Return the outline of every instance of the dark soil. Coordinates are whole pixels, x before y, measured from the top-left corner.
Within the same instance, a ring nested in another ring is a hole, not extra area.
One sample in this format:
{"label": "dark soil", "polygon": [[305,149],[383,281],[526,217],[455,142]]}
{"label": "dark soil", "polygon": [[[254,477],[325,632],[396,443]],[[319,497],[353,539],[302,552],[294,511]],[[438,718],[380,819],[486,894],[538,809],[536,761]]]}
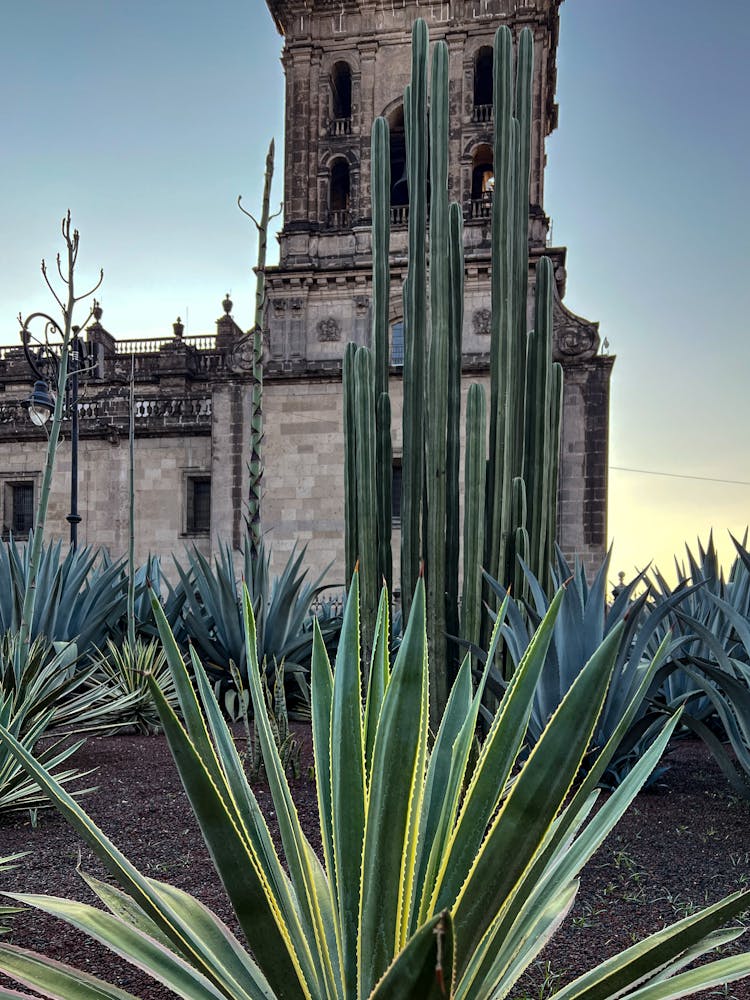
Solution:
{"label": "dark soil", "polygon": [[[655,789],[643,792],[585,870],[573,914],[513,995],[537,1000],[632,942],[743,886],[750,885],[750,803],[735,799],[701,743],[683,742],[669,753],[670,767]],[[216,876],[163,738],[124,735],[90,739],[76,757],[79,768],[97,768],[97,790],[84,799],[88,813],[143,873],[170,882],[198,896],[237,932],[233,915]],[[95,901],[75,870],[80,853],[83,870],[103,876],[99,862],[56,812],[45,810],[30,818],[29,812],[0,816],[0,856],[23,850],[32,852],[19,869],[0,876],[7,891],[37,892]],[[146,1000],[159,1000],[173,995],[92,941],[62,923],[30,910],[14,917],[12,941],[95,973]],[[302,744],[301,777],[291,782],[301,822],[315,846],[319,846],[316,793],[311,775],[312,754],[309,727],[297,729]],[[749,980],[713,995],[740,1000],[750,1000]],[[267,788],[259,781],[255,791],[274,829],[273,813]],[[744,938],[733,949],[750,947]]]}

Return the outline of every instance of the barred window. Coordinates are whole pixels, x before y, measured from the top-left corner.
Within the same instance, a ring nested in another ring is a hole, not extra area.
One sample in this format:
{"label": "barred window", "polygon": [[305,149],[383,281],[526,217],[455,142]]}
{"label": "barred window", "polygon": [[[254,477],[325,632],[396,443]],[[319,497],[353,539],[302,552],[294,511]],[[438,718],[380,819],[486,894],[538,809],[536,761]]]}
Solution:
{"label": "barred window", "polygon": [[210,531],[211,511],[211,478],[207,476],[187,476],[186,533],[191,534],[206,534]]}
{"label": "barred window", "polygon": [[5,480],[0,486],[2,490],[0,497],[2,504],[2,534],[6,539],[11,532],[17,538],[26,538],[33,527],[34,519],[34,481],[21,481]]}
{"label": "barred window", "polygon": [[34,488],[31,482],[12,483],[12,528],[14,535],[28,535],[33,526],[34,512]]}

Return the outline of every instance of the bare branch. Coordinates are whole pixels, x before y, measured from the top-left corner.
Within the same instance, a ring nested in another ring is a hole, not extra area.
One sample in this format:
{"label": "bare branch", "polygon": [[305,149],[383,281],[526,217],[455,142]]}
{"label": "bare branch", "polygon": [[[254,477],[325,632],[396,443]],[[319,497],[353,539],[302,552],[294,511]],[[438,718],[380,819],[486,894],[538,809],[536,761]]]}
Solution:
{"label": "bare branch", "polygon": [[61,259],[60,254],[57,254],[56,259],[57,268],[60,278],[64,284],[69,285],[69,281],[66,279],[62,273],[61,266]]}
{"label": "bare branch", "polygon": [[[74,298],[74,302],[78,302],[93,294],[101,285],[103,281],[104,275],[103,269],[101,269],[99,279],[93,287],[85,293]],[[88,318],[83,325],[85,326],[93,314],[94,305]]]}
{"label": "bare branch", "polygon": [[274,219],[278,217],[282,214],[284,207],[284,203],[283,200],[280,204],[279,210],[275,213],[269,217],[269,222]]}
{"label": "bare branch", "polygon": [[255,224],[256,228],[260,229],[260,225],[253,215],[248,211],[242,207],[241,202],[241,195],[239,195],[237,201],[238,206],[243,213],[244,214],[251,219],[251,221]]}
{"label": "bare branch", "polygon": [[65,314],[65,307],[62,302],[50,281],[47,274],[46,263],[43,258],[41,265],[41,270],[46,284],[63,312]]}

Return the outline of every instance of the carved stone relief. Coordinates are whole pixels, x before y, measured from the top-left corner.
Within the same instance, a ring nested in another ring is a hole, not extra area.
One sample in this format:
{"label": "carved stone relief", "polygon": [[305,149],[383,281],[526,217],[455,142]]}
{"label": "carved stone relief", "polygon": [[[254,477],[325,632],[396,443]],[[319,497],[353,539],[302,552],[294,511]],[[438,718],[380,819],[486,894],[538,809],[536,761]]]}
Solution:
{"label": "carved stone relief", "polygon": [[338,321],[333,317],[328,317],[318,322],[317,326],[318,340],[321,342],[336,342],[341,340],[341,330]]}
{"label": "carved stone relief", "polygon": [[488,336],[491,332],[491,312],[489,308],[483,307],[474,311],[472,318],[473,332],[477,335]]}
{"label": "carved stone relief", "polygon": [[359,317],[366,315],[369,305],[369,298],[365,295],[356,295],[354,299],[356,310],[356,315]]}
{"label": "carved stone relief", "polygon": [[553,355],[569,358],[586,359],[596,356],[599,346],[598,323],[586,320],[567,309],[556,296],[553,303],[553,318],[554,332]]}
{"label": "carved stone relief", "polygon": [[252,372],[253,368],[253,342],[252,338],[248,336],[241,339],[233,348],[227,360],[229,370],[235,372]]}

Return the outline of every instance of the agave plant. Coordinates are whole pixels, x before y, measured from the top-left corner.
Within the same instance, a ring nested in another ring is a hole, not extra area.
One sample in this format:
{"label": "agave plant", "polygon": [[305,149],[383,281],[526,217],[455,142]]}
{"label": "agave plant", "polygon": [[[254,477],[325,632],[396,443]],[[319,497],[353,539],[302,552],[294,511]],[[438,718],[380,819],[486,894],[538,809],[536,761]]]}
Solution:
{"label": "agave plant", "polygon": [[[5,925],[7,920],[22,908],[0,905],[0,935],[6,934],[11,928]],[[16,862],[26,856],[28,852],[20,852],[15,854],[4,857],[0,857],[0,872],[8,870],[17,867]]]}
{"label": "agave plant", "polygon": [[[676,666],[671,659],[678,643],[661,624],[689,590],[681,590],[652,610],[648,603],[648,590],[634,598],[634,593],[645,576],[641,574],[620,590],[611,606],[606,603],[606,587],[611,550],[589,585],[584,567],[578,560],[572,568],[558,546],[556,553],[557,566],[550,571],[554,587],[559,589],[567,581],[546,658],[534,695],[528,729],[529,742],[536,743],[566,694],[604,639],[618,629],[620,638],[612,681],[592,737],[592,747],[603,748],[618,728],[627,707],[637,699],[638,709],[609,762],[602,782],[616,786],[642,754],[654,742],[667,717],[662,707],[651,700]],[[530,600],[520,605],[508,600],[505,620],[499,626],[513,665],[517,669],[551,603],[535,574],[521,561]],[[489,660],[488,690],[501,696],[507,684],[493,658],[482,655],[480,660]],[[505,589],[488,575],[488,584],[502,599],[507,596]],[[659,631],[659,642],[652,638]]]}
{"label": "agave plant", "polygon": [[[307,570],[301,570],[306,550],[292,552],[280,576],[271,578],[271,553],[262,546],[256,558],[252,554],[252,547],[247,539],[243,551],[243,577],[251,595],[257,627],[260,661],[265,663],[272,684],[274,675],[274,662],[282,664],[286,677],[296,680],[295,688],[290,688],[290,710],[309,704],[307,676],[311,657],[313,636],[308,624],[311,607],[327,569],[312,583],[306,581]],[[188,553],[189,569],[185,569],[176,561],[184,603],[182,618],[178,623],[178,636],[185,645],[188,639],[196,647],[213,676],[231,684],[230,662],[235,662],[244,678],[247,670],[241,595],[230,545],[222,544],[213,565],[196,549]],[[339,623],[334,620],[327,623],[325,631],[329,637],[337,631]]]}
{"label": "agave plant", "polygon": [[132,646],[127,640],[117,644],[109,639],[106,647],[95,659],[86,685],[89,689],[98,687],[109,692],[115,703],[107,716],[120,727],[131,728],[144,733],[153,733],[159,731],[161,727],[159,715],[151,695],[148,679],[152,677],[159,686],[165,698],[174,709],[178,705],[171,672],[167,666],[164,651],[158,640],[144,641],[138,637]]}
{"label": "agave plant", "polygon": [[[45,787],[72,824],[93,847],[121,889],[85,876],[106,910],[41,894],[10,897],[73,923],[185,998],[433,1000],[442,997],[483,1000],[506,995],[569,910],[576,893],[578,872],[608,834],[657,761],[677,720],[673,718],[613,795],[591,816],[598,781],[621,732],[605,747],[583,783],[569,794],[611,682],[622,624],[607,637],[574,682],[522,768],[514,768],[562,598],[558,593],[513,677],[472,772],[468,765],[482,690],[472,691],[469,658],[463,663],[430,752],[424,586],[418,583],[407,629],[392,669],[388,660],[388,600],[381,597],[365,705],[361,701],[358,579],[354,576],[333,672],[320,633],[316,631],[312,670],[313,734],[323,853],[319,859],[302,831],[265,712],[251,601],[243,596],[249,683],[286,864],[279,858],[201,664],[194,653],[197,695],[160,608],[155,607],[186,722],[181,724],[153,682],[152,689],[181,777],[250,949],[246,951],[230,930],[189,894],[139,873],[54,780],[8,732],[1,734],[14,755]],[[685,969],[695,958],[736,938],[743,929],[717,930],[750,904],[750,892],[738,892],[629,948],[555,994],[556,1000],[624,996],[648,1000],[684,996],[749,974],[750,953],[716,959],[696,969]],[[0,969],[45,997],[129,998],[120,988],[59,963],[6,944],[0,945]],[[630,705],[622,724],[626,728],[637,706]]]}
{"label": "agave plant", "polygon": [[[655,572],[654,601],[656,608],[669,604],[673,595],[681,589],[689,595],[671,610],[661,627],[669,627],[680,638],[672,658],[674,668],[664,681],[663,694],[671,706],[686,705],[683,722],[705,741],[736,794],[750,799],[750,554],[740,542],[733,538],[738,553],[726,582],[721,571],[711,535],[705,550],[699,541],[697,559],[687,547],[688,568],[678,565],[678,585],[673,590],[661,574]],[[720,736],[730,743],[734,755],[729,756]],[[695,584],[689,592],[685,591],[689,579]]]}
{"label": "agave plant", "polygon": [[[711,533],[706,547],[698,540],[697,556],[686,546],[687,564],[675,561],[676,584],[670,584],[657,567],[649,575],[650,601],[655,607],[667,602],[679,591],[685,594],[679,602],[679,614],[673,608],[655,631],[653,641],[659,641],[668,628],[676,639],[681,638],[678,658],[680,662],[710,657],[709,650],[689,623],[696,621],[713,633],[729,653],[733,648],[731,623],[726,620],[717,606],[713,603],[711,595],[730,601],[738,612],[750,617],[750,577],[738,558],[732,567],[729,584],[725,583]],[[675,670],[665,679],[662,690],[668,703],[678,704],[689,700],[691,716],[704,720],[714,712],[710,699],[704,696],[689,674],[682,670]]]}
{"label": "agave plant", "polygon": [[166,617],[172,628],[176,628],[184,605],[186,594],[181,586],[174,587],[161,568],[161,561],[158,556],[149,555],[144,564],[136,568],[134,576],[134,612],[138,634],[148,637],[158,637],[158,632],[152,610],[151,600],[155,594],[159,597]]}
{"label": "agave plant", "polygon": [[[118,632],[118,623],[124,612],[126,591],[121,562],[111,563],[102,552],[89,547],[70,549],[62,556],[61,541],[42,547],[36,585],[37,596],[31,628],[31,637],[45,636],[49,641],[76,642],[80,654],[105,644],[107,637]],[[25,547],[19,548],[12,537],[7,543],[0,544],[0,633],[18,631],[30,572],[32,537]]]}
{"label": "agave plant", "polygon": [[[6,635],[0,642],[0,724],[6,729],[52,773],[61,786],[83,776],[85,772],[70,768],[62,769],[62,765],[79,749],[83,742],[49,741],[41,751],[37,745],[39,740],[53,732],[59,700],[77,697],[80,684],[73,666],[76,652],[66,645],[55,653],[44,640],[35,640],[30,648],[28,657],[19,675],[14,669],[17,661],[14,654],[18,637]],[[0,811],[37,808],[51,804],[37,782],[24,770],[5,744],[0,744]]]}
{"label": "agave plant", "polygon": [[37,638],[31,645],[25,663],[16,655],[20,639],[17,633],[7,633],[0,640],[0,691],[12,704],[14,713],[23,707],[24,733],[41,718],[45,717],[44,733],[54,735],[106,731],[119,726],[117,718],[135,698],[100,678],[94,683],[94,666],[80,667],[77,645],[71,642],[48,643],[45,638]]}
{"label": "agave plant", "polygon": [[[242,723],[245,735],[245,748],[241,755],[247,773],[254,781],[264,770],[263,757],[260,744],[258,724],[250,719],[250,691],[244,686],[237,667],[232,663],[233,688],[225,689],[220,681],[214,684],[214,693],[232,724]],[[284,770],[299,779],[301,746],[289,725],[283,670],[276,663],[274,676],[273,689],[269,684],[267,671],[261,673],[261,685],[263,690],[267,715],[276,747]]]}

